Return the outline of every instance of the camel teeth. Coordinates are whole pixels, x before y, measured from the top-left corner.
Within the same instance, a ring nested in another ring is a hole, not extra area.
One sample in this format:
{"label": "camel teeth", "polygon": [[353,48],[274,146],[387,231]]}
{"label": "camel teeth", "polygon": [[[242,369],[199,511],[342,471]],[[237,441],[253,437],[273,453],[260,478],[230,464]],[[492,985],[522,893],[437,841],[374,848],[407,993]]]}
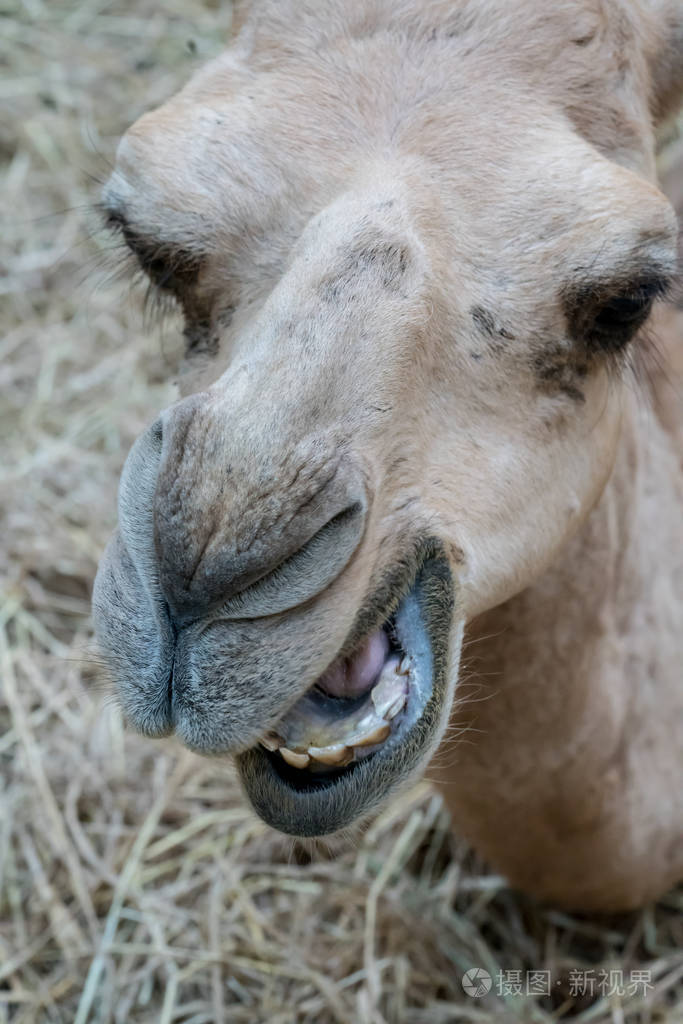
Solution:
{"label": "camel teeth", "polygon": [[349,763],[353,758],[353,749],[343,744],[324,747],[308,747],[308,754],[316,761],[326,765],[343,767]]}
{"label": "camel teeth", "polygon": [[400,708],[394,709],[400,699],[405,703],[406,695],[406,683],[399,684],[395,675],[391,680],[385,679],[375,686],[371,694],[371,698],[377,715],[381,718],[393,717],[387,715],[387,710],[392,709],[394,716]]}
{"label": "camel teeth", "polygon": [[386,680],[382,680],[371,690],[371,699],[376,713],[381,716],[383,708],[386,704],[392,700],[392,694],[394,687],[394,680],[388,686]]}
{"label": "camel teeth", "polygon": [[402,676],[406,676],[410,674],[410,669],[406,659],[404,658],[395,669],[396,674]]}
{"label": "camel teeth", "polygon": [[384,741],[389,735],[391,730],[389,724],[383,723],[359,739],[354,739],[353,742],[354,747],[363,747],[378,744]]}
{"label": "camel teeth", "polygon": [[280,747],[279,751],[284,760],[291,766],[300,769],[306,768],[310,761],[309,753],[302,753],[293,751],[285,747]]}
{"label": "camel teeth", "polygon": [[383,714],[385,719],[392,720],[404,707],[406,703],[407,695],[404,693],[398,695],[394,701],[389,706],[385,708]]}
{"label": "camel teeth", "polygon": [[273,732],[270,732],[261,737],[260,742],[263,747],[269,751],[273,752],[278,750],[281,746],[283,742],[282,738]]}

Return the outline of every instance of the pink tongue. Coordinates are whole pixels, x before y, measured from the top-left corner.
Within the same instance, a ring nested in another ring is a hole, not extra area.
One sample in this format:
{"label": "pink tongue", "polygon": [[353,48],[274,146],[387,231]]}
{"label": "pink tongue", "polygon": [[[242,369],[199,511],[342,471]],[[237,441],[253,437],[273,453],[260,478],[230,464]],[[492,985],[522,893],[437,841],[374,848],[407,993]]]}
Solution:
{"label": "pink tongue", "polygon": [[350,659],[341,659],[336,662],[317,680],[316,685],[330,695],[337,697],[353,698],[362,695],[371,688],[379,675],[388,655],[388,640],[384,631],[380,629],[370,636],[363,647]]}

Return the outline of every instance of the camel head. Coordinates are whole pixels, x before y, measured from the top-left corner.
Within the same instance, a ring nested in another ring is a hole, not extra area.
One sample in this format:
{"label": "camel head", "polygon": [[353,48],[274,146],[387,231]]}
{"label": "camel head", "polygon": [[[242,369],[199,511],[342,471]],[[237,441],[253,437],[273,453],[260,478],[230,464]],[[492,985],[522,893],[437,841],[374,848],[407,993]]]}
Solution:
{"label": "camel head", "polygon": [[173,296],[185,315],[187,348],[178,401],[160,413],[128,455],[119,490],[119,524],[100,565],[93,598],[96,630],[128,722],[150,738],[171,734],[202,755],[234,755],[248,796],[265,821],[290,834],[330,833],[364,816],[425,766],[444,734],[456,691],[463,630],[469,619],[520,592],[546,569],[595,505],[613,466],[631,361],[652,306],[674,273],[676,228],[673,211],[655,183],[653,125],[673,104],[680,82],[682,22],[678,3],[585,0],[550,6],[542,0],[325,1],[319,5],[264,0],[236,13],[235,43],[169,102],[138,120],[123,138],[103,200],[108,222],[121,233],[156,287]]}

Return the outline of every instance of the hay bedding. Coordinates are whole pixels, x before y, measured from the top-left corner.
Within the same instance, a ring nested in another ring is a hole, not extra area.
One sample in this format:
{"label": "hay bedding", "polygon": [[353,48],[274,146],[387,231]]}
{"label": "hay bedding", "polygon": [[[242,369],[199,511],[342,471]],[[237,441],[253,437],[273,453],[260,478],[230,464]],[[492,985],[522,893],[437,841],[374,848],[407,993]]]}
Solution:
{"label": "hay bedding", "polygon": [[[683,897],[679,891],[640,914],[598,923],[534,908],[477,865],[470,852],[452,840],[438,798],[422,783],[348,845],[305,847],[272,834],[245,808],[228,766],[125,734],[114,707],[107,704],[88,619],[90,589],[98,556],[114,521],[117,478],[127,449],[142,426],[169,400],[178,332],[171,317],[160,332],[144,326],[139,293],[117,279],[117,255],[89,212],[121,131],[140,113],[172,92],[198,62],[217,52],[229,28],[230,5],[190,0],[108,2],[104,0],[4,0],[0,21],[2,205],[0,385],[0,577],[0,1022],[225,1023],[362,1022],[548,1021],[563,1018],[604,1022],[683,1020]],[[473,965],[498,970],[551,969],[554,996],[531,998],[494,990],[481,1001],[463,995],[461,973]],[[631,997],[573,993],[570,971],[576,967],[650,970],[652,987]]]}

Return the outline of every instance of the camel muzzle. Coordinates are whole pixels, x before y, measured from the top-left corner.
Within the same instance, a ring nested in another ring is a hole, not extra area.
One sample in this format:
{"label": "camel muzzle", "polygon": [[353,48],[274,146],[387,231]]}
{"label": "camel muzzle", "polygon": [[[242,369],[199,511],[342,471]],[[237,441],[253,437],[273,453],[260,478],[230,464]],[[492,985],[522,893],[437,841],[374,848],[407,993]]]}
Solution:
{"label": "camel muzzle", "polygon": [[[202,754],[234,754],[249,798],[260,815],[275,827],[297,835],[325,834],[344,827],[375,807],[431,755],[448,715],[452,649],[453,578],[438,540],[423,538],[376,592],[345,600],[334,593],[362,538],[368,502],[358,467],[324,444],[312,452],[312,466],[294,469],[296,499],[276,502],[248,525],[236,513],[248,506],[215,484],[220,446],[211,435],[210,405],[196,395],[165,413],[134,445],[122,474],[119,505],[120,525],[100,566],[93,601],[98,638],[112,668],[124,714],[135,728],[151,737],[175,733],[186,746]],[[239,480],[234,454],[225,464],[225,480]],[[190,532],[197,522],[205,529],[197,540]],[[202,487],[210,467],[213,488]],[[220,506],[201,502],[220,496]],[[160,517],[160,494],[167,511]]]}
{"label": "camel muzzle", "polygon": [[146,495],[152,506],[153,544],[160,587],[174,620],[181,624],[201,618],[219,608],[229,618],[255,618],[283,612],[316,596],[343,571],[362,538],[368,504],[361,472],[351,456],[329,438],[283,439],[257,437],[252,430],[240,444],[240,426],[226,421],[205,394],[186,399],[165,412],[142,442],[143,454],[135,453],[124,470],[120,500],[120,522],[126,534],[137,531],[139,479],[156,475],[153,494]]}
{"label": "camel muzzle", "polygon": [[[119,492],[119,526],[100,567],[93,598],[97,633],[111,667],[127,719],[147,736],[163,736],[175,731],[187,745],[203,753],[236,752],[256,739],[302,691],[302,679],[315,680],[335,658],[357,609],[353,598],[341,612],[337,604],[347,588],[344,572],[362,541],[370,501],[361,466],[346,446],[324,431],[300,439],[266,430],[264,435],[237,407],[227,418],[225,398],[202,392],[171,407],[136,441],[123,468]],[[333,597],[327,594],[341,578]]]}

